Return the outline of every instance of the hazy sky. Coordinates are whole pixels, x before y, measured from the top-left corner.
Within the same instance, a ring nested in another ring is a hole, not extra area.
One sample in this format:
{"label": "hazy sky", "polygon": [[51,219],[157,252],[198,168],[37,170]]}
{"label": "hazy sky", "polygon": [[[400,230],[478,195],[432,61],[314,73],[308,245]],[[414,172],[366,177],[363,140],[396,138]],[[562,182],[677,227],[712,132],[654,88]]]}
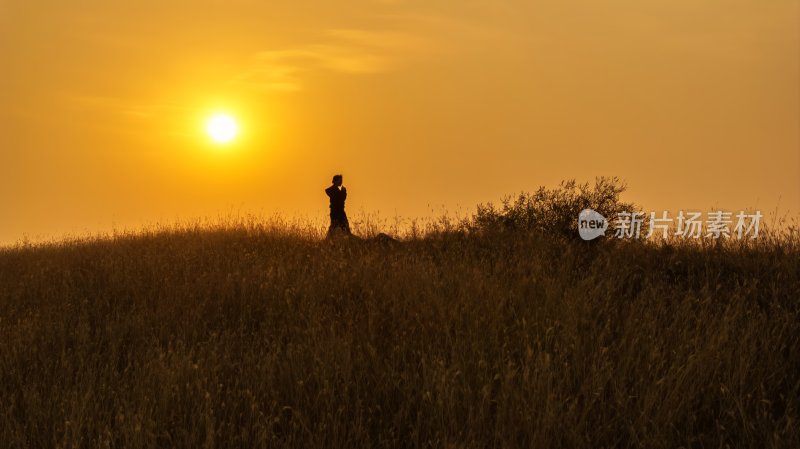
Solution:
{"label": "hazy sky", "polygon": [[[0,0],[0,243],[14,242],[24,236],[45,237],[237,212],[300,214],[324,220],[328,211],[324,190],[334,173],[343,172],[350,214],[378,212],[385,217],[425,216],[444,208],[470,210],[478,203],[572,178],[589,182],[599,175],[616,175],[628,181],[630,199],[649,209],[725,209],[800,210],[800,0],[371,0],[136,0]],[[225,111],[240,120],[241,137],[226,147],[211,144],[202,123],[215,111]]]}

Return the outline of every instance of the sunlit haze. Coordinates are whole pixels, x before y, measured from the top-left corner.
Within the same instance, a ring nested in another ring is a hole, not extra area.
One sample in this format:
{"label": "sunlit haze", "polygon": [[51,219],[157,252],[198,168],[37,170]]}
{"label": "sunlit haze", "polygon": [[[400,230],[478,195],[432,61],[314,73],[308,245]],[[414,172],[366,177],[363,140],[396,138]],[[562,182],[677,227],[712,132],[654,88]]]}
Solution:
{"label": "sunlit haze", "polygon": [[620,176],[629,186],[626,198],[648,209],[756,209],[796,213],[800,208],[800,5],[797,0],[506,0],[365,0],[268,2],[248,0],[101,1],[3,0],[0,4],[0,245],[26,238],[39,239],[232,213],[281,214],[327,220],[328,200],[323,192],[334,173],[343,173],[351,217],[363,212],[404,219],[452,211],[471,211],[478,204],[572,178],[590,182],[597,176]]}

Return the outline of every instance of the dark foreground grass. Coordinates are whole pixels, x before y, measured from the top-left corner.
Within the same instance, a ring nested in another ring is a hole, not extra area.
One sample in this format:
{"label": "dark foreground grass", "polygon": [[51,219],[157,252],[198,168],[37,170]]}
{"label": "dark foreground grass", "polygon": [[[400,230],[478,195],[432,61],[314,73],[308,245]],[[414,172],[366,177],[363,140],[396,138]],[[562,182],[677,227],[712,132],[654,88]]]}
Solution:
{"label": "dark foreground grass", "polygon": [[778,239],[756,246],[661,246],[612,242],[590,244],[523,233],[438,233],[396,245],[321,242],[313,232],[254,224],[201,229],[186,229],[0,250],[0,445],[5,448],[50,447],[222,447],[373,448],[380,447],[625,448],[800,447],[800,253],[797,238]]}

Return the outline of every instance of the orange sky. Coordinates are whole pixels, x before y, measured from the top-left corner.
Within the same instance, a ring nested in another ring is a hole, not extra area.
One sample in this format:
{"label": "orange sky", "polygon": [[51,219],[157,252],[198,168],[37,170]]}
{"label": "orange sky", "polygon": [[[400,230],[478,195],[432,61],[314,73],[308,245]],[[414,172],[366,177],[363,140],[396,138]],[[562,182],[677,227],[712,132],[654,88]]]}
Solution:
{"label": "orange sky", "polygon": [[[618,175],[629,183],[629,198],[648,209],[725,209],[800,210],[800,3],[796,0],[371,0],[288,0],[146,0],[119,2],[104,0],[0,0],[0,244],[42,238],[237,212],[297,214],[324,221],[328,210],[324,190],[334,172],[343,172],[350,214],[379,212],[384,218],[425,216],[444,208],[470,211],[477,204],[574,177],[583,182],[599,175]],[[228,147],[214,146],[202,130],[202,121],[219,109],[239,118],[242,136]]]}

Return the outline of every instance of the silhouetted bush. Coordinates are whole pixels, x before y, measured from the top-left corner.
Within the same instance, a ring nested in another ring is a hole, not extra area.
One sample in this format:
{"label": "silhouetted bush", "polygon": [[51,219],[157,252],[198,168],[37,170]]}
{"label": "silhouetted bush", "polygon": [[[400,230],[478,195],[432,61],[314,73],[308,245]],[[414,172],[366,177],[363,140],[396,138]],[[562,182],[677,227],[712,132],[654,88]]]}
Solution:
{"label": "silhouetted bush", "polygon": [[479,205],[477,212],[467,224],[467,228],[472,232],[486,232],[531,231],[572,238],[576,237],[578,215],[583,209],[590,208],[599,212],[610,220],[618,213],[623,211],[632,212],[640,210],[635,204],[622,201],[619,196],[626,190],[626,186],[616,177],[598,177],[592,187],[589,183],[577,184],[575,180],[563,181],[557,188],[551,189],[541,187],[533,194],[522,192],[515,198],[508,197],[502,200],[500,209],[490,203]]}

